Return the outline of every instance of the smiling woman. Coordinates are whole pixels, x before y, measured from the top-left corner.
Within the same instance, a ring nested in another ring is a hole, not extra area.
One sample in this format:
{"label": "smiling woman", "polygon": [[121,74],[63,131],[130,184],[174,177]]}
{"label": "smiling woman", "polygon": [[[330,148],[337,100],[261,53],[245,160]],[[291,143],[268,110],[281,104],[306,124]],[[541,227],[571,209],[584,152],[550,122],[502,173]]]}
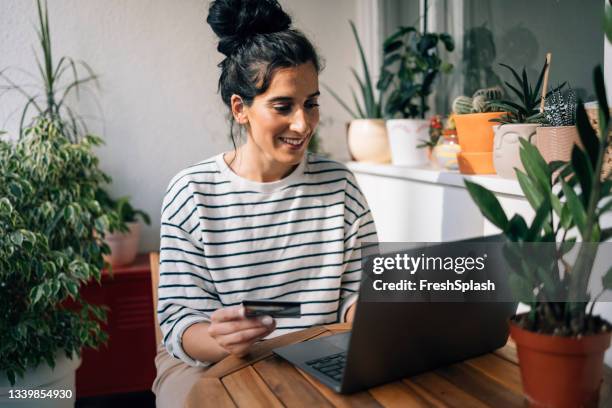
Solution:
{"label": "smiling woman", "polygon": [[[319,122],[318,89],[319,58],[313,46],[301,32],[291,28],[291,20],[275,0],[218,0],[211,3],[207,21],[219,38],[218,50],[227,57],[220,63],[219,91],[231,114],[231,126],[236,124],[245,130],[246,141],[232,151],[222,153],[182,170],[170,183],[162,207],[158,316],[163,336],[156,359],[157,377],[153,385],[158,407],[181,406],[191,387],[206,368],[228,355],[245,356],[255,342],[305,328],[351,319],[361,278],[361,249],[364,242],[376,242],[376,229],[367,203],[352,174],[343,164],[305,152]],[[301,303],[301,316],[297,318],[246,317],[240,303],[244,300],[269,299]]]}

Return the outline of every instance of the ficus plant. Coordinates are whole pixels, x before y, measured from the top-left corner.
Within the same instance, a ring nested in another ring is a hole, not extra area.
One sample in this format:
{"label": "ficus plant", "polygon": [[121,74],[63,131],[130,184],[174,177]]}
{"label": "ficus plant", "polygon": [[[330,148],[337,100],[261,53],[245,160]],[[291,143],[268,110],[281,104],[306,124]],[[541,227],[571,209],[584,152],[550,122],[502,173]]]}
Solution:
{"label": "ficus plant", "polygon": [[[601,318],[593,316],[593,307],[598,295],[590,293],[588,287],[600,243],[612,237],[612,228],[603,228],[600,222],[603,215],[612,210],[612,179],[600,177],[605,154],[610,141],[608,137],[598,137],[590,124],[582,103],[578,102],[576,115],[577,125],[583,148],[575,144],[569,162],[554,162],[547,164],[536,147],[526,140],[521,138],[520,158],[525,170],[516,169],[517,179],[525,196],[535,213],[533,220],[529,225],[522,216],[516,214],[509,218],[492,192],[477,184],[466,180],[467,189],[484,216],[501,230],[511,245],[506,253],[511,270],[510,285],[517,299],[531,307],[530,312],[516,317],[518,324],[529,330],[558,335],[575,336],[609,330],[610,326]],[[610,119],[602,70],[598,66],[594,72],[594,81],[599,107],[599,124],[602,135],[607,135],[610,128]],[[544,262],[534,261],[528,257],[518,257],[512,249],[525,249],[534,243],[547,243],[544,247],[551,249],[547,255],[533,258],[548,260]],[[612,267],[602,277],[603,290],[612,289]],[[577,245],[577,254],[573,260],[568,260],[567,255]],[[581,240],[582,244],[576,244],[577,237]],[[593,304],[587,311],[589,300]]]}
{"label": "ficus plant", "polygon": [[80,354],[82,347],[98,347],[107,337],[99,325],[105,318],[105,308],[85,302],[78,291],[82,285],[92,280],[99,281],[104,263],[102,255],[109,253],[109,248],[101,240],[111,221],[112,214],[105,213],[94,195],[100,185],[110,180],[98,167],[98,160],[91,150],[102,142],[98,137],[85,135],[78,144],[68,140],[56,122],[42,116],[15,142],[0,141],[0,371],[7,376],[11,384],[28,369],[47,362],[53,368],[57,351],[63,352],[69,357]]}

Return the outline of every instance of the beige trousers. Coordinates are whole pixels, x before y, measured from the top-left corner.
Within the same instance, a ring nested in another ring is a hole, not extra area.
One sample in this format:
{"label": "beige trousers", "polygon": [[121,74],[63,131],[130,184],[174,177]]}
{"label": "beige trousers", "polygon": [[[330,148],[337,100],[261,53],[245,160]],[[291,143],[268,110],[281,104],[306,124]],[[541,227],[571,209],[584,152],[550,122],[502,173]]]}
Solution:
{"label": "beige trousers", "polygon": [[171,356],[160,343],[157,349],[157,354],[155,358],[155,365],[157,370],[157,374],[152,386],[152,390],[156,397],[156,408],[179,408],[183,407],[188,394],[192,387],[201,376],[205,372],[207,368],[201,367],[192,367],[182,361]]}

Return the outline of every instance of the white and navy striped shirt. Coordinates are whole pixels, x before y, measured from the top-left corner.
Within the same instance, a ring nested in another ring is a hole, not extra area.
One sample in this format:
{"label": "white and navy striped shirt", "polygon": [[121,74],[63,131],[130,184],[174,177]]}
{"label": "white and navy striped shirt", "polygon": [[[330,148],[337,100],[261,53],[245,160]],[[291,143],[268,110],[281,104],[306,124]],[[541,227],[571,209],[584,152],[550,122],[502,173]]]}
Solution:
{"label": "white and navy striped shirt", "polygon": [[308,153],[296,169],[288,176],[278,181],[261,183],[248,180],[236,175],[225,162],[221,154],[181,171],[170,183],[162,206],[158,316],[165,346],[169,353],[191,365],[206,365],[210,363],[196,361],[186,354],[181,344],[182,334],[189,325],[209,320],[209,316],[218,308],[241,304],[242,299],[272,299],[302,302],[301,318],[277,318],[277,328],[268,338],[316,325],[338,322],[340,317],[355,300],[361,276],[361,243],[377,241],[375,225],[366,201],[350,171],[343,164]]}

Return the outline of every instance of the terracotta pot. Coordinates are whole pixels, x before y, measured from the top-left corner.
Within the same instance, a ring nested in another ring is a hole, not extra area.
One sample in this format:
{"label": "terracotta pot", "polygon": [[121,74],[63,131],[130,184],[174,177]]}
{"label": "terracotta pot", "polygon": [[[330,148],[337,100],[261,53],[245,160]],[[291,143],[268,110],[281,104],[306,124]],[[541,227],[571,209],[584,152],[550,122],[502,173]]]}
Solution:
{"label": "terracotta pot", "polygon": [[494,136],[493,127],[498,124],[494,122],[489,122],[490,119],[498,118],[505,114],[505,112],[485,112],[487,113],[457,114],[453,116],[456,126],[458,140],[463,152],[492,152]]}
{"label": "terracotta pot", "polygon": [[538,149],[547,163],[554,161],[569,161],[571,158],[571,154],[574,144],[582,146],[580,141],[578,132],[576,126],[549,127],[541,126],[536,129],[536,133],[535,144]]}
{"label": "terracotta pot", "polygon": [[130,232],[124,233],[107,233],[105,237],[105,241],[109,246],[112,254],[104,256],[105,261],[109,263],[113,266],[127,265],[133,262],[137,254],[140,240],[141,226],[138,222],[127,223]]}
{"label": "terracotta pot", "polygon": [[391,163],[391,153],[384,119],[356,119],[351,122],[348,131],[348,148],[354,160],[378,163]]}
{"label": "terracotta pot", "polygon": [[610,344],[611,332],[584,336],[580,338],[556,336],[541,334],[525,330],[511,322],[510,327],[510,334],[516,343],[524,394],[532,407],[553,407],[557,408],[584,407],[596,407],[598,403],[600,386],[602,382],[604,353]]}
{"label": "terracotta pot", "polygon": [[428,160],[425,149],[416,147],[429,139],[429,121],[422,119],[391,119],[386,121],[387,132],[391,150],[392,162],[394,165],[415,166],[426,164]]}
{"label": "terracotta pot", "polygon": [[493,161],[496,173],[500,176],[506,178],[516,179],[516,174],[514,169],[524,170],[523,166],[520,159],[520,138],[526,139],[530,141],[536,133],[536,128],[541,124],[506,124],[502,125],[498,125],[494,127],[494,142]]}
{"label": "terracotta pot", "polygon": [[495,174],[495,168],[493,162],[493,156],[492,152],[464,152],[462,151],[457,154],[457,162],[460,173],[465,174]]}

